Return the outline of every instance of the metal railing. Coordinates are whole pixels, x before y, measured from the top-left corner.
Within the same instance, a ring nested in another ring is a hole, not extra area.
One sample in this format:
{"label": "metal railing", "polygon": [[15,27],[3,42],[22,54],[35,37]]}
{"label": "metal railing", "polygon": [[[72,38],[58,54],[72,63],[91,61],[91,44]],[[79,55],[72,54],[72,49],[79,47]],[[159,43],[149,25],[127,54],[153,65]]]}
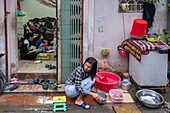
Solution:
{"label": "metal railing", "polygon": [[143,2],[145,2],[145,0],[119,0],[119,13],[141,13],[143,9]]}

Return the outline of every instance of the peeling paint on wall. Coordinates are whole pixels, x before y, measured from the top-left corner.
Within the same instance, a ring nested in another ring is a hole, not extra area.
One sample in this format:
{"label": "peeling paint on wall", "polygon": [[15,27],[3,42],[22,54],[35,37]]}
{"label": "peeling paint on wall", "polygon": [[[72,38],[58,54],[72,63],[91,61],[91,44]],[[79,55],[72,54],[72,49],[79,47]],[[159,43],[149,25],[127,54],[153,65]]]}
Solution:
{"label": "peeling paint on wall", "polygon": [[102,16],[98,16],[97,19],[98,32],[103,32],[103,17]]}
{"label": "peeling paint on wall", "polygon": [[3,33],[3,21],[4,23],[2,16],[1,15],[3,15],[2,11],[0,11],[0,34],[1,36]]}

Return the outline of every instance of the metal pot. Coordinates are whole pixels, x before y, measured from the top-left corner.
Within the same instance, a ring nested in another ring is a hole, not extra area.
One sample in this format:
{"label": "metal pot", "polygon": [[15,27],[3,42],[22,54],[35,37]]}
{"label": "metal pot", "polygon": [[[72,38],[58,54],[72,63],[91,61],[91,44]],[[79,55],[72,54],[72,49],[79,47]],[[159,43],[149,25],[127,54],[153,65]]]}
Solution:
{"label": "metal pot", "polygon": [[97,99],[96,102],[101,105],[105,104],[106,103],[107,95],[106,94],[102,92],[98,92],[98,94],[101,98],[102,99]]}
{"label": "metal pot", "polygon": [[136,96],[141,103],[145,106],[151,108],[156,108],[160,107],[160,105],[164,103],[164,98],[158,93],[152,90],[144,89],[137,91]]}
{"label": "metal pot", "polygon": [[124,80],[120,82],[120,85],[121,89],[128,90],[130,89],[131,83],[132,82],[130,82],[126,79],[124,79]]}

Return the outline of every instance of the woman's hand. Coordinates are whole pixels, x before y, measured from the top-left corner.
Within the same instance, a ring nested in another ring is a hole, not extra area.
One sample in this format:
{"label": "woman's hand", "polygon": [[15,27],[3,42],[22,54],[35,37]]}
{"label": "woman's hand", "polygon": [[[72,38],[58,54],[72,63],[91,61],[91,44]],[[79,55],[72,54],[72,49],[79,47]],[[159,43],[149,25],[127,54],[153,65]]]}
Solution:
{"label": "woman's hand", "polygon": [[42,51],[39,49],[36,49],[33,51],[37,53],[40,52]]}
{"label": "woman's hand", "polygon": [[35,52],[37,53],[40,52],[42,51],[39,49],[35,49],[31,51],[26,52],[28,53],[26,54],[28,54]]}
{"label": "woman's hand", "polygon": [[94,98],[97,100],[97,99],[101,99],[101,97],[96,93],[91,92],[91,94],[93,97]]}

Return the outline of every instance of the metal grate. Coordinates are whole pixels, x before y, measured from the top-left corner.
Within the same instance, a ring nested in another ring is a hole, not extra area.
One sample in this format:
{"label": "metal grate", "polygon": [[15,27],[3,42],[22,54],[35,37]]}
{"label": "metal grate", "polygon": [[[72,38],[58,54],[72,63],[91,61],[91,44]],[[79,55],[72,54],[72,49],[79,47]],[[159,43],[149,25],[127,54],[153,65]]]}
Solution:
{"label": "metal grate", "polygon": [[119,13],[134,13],[138,12],[141,13],[143,9],[143,2],[146,0],[119,0]]}
{"label": "metal grate", "polygon": [[81,0],[71,0],[71,12],[70,10],[71,16],[71,27],[70,25],[71,29],[70,27],[71,31],[71,53],[73,54],[70,54],[71,62],[70,67],[71,65],[71,70],[72,70],[76,67],[80,65],[80,52],[81,48],[80,50],[81,46],[80,48],[81,42],[81,13],[82,15],[81,10]]}
{"label": "metal grate", "polygon": [[80,65],[81,47],[81,41],[82,37],[81,33],[82,17],[82,0],[61,0],[61,73],[62,81],[63,83],[66,79],[66,78],[73,69]]}

